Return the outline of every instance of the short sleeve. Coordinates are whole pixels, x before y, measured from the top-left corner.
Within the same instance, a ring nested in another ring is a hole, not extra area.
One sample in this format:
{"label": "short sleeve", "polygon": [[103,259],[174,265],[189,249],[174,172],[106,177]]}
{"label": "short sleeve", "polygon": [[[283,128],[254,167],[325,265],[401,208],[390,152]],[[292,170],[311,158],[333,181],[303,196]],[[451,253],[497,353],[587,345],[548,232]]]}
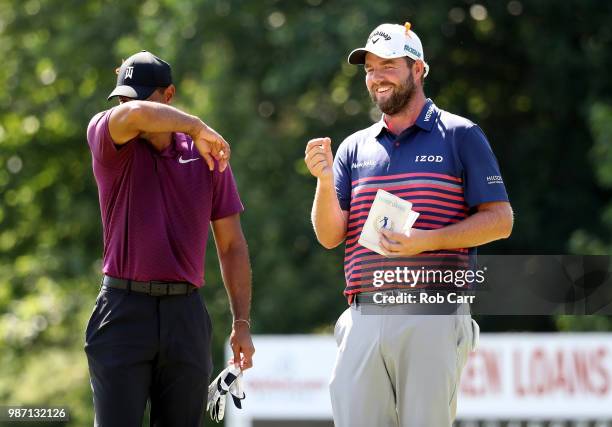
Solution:
{"label": "short sleeve", "polygon": [[501,201],[508,201],[508,197],[497,160],[483,131],[476,125],[467,130],[466,134],[459,144],[458,150],[463,169],[465,200],[468,206],[471,208],[483,203]]}
{"label": "short sleeve", "polygon": [[348,145],[345,140],[339,147],[334,158],[333,171],[335,188],[341,209],[348,212],[350,210],[351,192],[351,174],[350,163],[348,157],[348,151],[347,147]]}
{"label": "short sleeve", "polygon": [[87,140],[94,159],[105,166],[112,167],[120,167],[123,161],[129,154],[132,150],[131,144],[127,144],[119,147],[113,142],[109,129],[109,119],[113,109],[96,114],[90,121],[87,131]]}
{"label": "short sleeve", "polygon": [[211,220],[215,220],[242,212],[244,208],[239,196],[236,183],[230,165],[223,172],[219,172],[216,164],[213,173],[213,194],[212,201]]}

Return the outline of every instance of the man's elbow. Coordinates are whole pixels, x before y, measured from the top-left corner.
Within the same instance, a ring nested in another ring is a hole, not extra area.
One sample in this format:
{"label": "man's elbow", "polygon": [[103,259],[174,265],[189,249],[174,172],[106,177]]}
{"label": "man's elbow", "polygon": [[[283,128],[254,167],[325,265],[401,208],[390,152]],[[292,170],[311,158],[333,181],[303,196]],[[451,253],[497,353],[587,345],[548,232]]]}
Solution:
{"label": "man's elbow", "polygon": [[513,229],[514,219],[514,215],[511,207],[509,204],[505,206],[500,215],[499,228],[500,239],[505,239],[509,238],[511,234]]}
{"label": "man's elbow", "polygon": [[121,106],[121,107],[125,106],[126,108],[122,117],[122,120],[125,127],[131,129],[138,129],[143,121],[146,120],[145,115],[145,109],[140,102],[128,102]]}
{"label": "man's elbow", "polygon": [[238,257],[248,257],[248,246],[246,240],[243,235],[240,235],[228,242],[223,246],[218,246],[217,249],[221,258],[232,259]]}
{"label": "man's elbow", "polygon": [[321,222],[317,221],[317,217],[313,213],[312,221],[314,232],[318,242],[326,249],[333,249],[340,245],[345,240],[347,232],[347,224],[345,219],[343,222],[338,221],[337,223]]}
{"label": "man's elbow", "polygon": [[133,132],[139,130],[143,122],[147,120],[145,116],[146,112],[144,107],[141,101],[133,101],[129,102],[126,102],[115,108],[111,116],[111,127],[122,132]]}
{"label": "man's elbow", "polygon": [[341,244],[344,240],[344,237],[340,237],[328,236],[323,236],[317,235],[317,239],[320,244],[326,249],[330,250],[335,248]]}
{"label": "man's elbow", "polygon": [[326,249],[330,250],[335,248],[341,244],[342,242],[343,241],[335,242],[327,242],[319,240],[319,243]]}

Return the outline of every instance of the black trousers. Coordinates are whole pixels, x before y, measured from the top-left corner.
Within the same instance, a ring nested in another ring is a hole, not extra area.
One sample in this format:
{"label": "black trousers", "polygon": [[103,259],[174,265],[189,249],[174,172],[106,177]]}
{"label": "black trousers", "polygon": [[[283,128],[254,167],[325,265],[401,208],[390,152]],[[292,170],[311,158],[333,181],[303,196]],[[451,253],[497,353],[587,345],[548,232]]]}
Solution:
{"label": "black trousers", "polygon": [[86,329],[85,350],[87,356],[95,411],[95,427],[141,427],[147,402],[150,398],[151,410],[150,427],[198,427],[203,424],[208,382],[212,371],[211,344],[212,325],[206,308],[198,292],[187,295],[155,297],[113,288],[102,287]]}

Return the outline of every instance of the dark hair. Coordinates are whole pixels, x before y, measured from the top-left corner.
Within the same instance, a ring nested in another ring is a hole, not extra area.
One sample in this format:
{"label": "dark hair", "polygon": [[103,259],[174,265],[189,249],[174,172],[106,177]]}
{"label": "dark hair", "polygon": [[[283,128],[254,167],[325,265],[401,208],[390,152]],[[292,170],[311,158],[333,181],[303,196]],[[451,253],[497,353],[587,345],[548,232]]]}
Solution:
{"label": "dark hair", "polygon": [[[407,56],[404,56],[405,59],[409,69],[411,69],[413,65],[414,65],[416,61],[413,59]],[[424,86],[424,72],[420,80],[422,86]]]}

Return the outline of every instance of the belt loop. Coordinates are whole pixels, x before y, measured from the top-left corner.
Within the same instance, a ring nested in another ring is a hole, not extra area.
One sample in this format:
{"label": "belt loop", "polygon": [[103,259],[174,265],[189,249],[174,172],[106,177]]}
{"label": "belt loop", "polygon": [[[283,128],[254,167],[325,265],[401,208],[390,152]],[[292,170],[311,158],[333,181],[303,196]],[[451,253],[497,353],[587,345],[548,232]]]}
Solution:
{"label": "belt loop", "polygon": [[127,294],[129,295],[131,292],[131,279],[127,279]]}

